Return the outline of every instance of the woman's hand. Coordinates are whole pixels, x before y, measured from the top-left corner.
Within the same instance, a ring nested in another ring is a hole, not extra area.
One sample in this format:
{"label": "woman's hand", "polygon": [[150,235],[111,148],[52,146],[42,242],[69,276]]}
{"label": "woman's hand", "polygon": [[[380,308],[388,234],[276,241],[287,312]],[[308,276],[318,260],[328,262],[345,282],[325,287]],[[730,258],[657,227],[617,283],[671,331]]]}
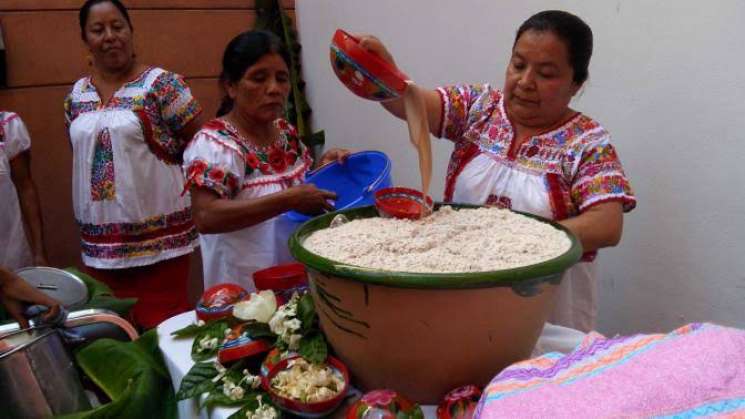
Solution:
{"label": "woman's hand", "polygon": [[36,304],[42,305],[48,307],[48,311],[42,315],[43,320],[50,320],[55,318],[59,313],[61,309],[61,303],[33,287],[19,276],[8,270],[0,267],[0,301],[11,316],[20,324],[22,328],[29,328],[29,322],[24,316],[25,303]]}
{"label": "woman's hand", "polygon": [[332,148],[325,152],[322,156],[316,168],[324,167],[322,166],[336,161],[340,164],[343,164],[351,153],[349,150],[340,148]]}
{"label": "woman's hand", "polygon": [[358,40],[360,46],[369,51],[377,55],[384,60],[392,65],[396,66],[395,60],[387,49],[380,40],[376,37],[372,35],[368,34],[352,34],[352,36]]}
{"label": "woman's hand", "polygon": [[336,199],[336,193],[321,189],[312,184],[302,184],[291,188],[287,190],[290,195],[292,209],[298,212],[311,215],[317,214],[323,211],[334,211],[334,205],[328,201]]}

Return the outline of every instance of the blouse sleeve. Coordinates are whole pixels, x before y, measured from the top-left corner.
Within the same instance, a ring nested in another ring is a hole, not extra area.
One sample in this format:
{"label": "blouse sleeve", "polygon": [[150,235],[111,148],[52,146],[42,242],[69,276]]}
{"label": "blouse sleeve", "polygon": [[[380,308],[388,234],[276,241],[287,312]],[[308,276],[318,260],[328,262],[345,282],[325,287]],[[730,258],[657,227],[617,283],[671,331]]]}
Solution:
{"label": "blouse sleeve", "polygon": [[68,130],[69,130],[73,118],[72,115],[72,95],[68,94],[65,98],[63,105],[64,109],[65,125]]}
{"label": "blouse sleeve", "polygon": [[441,102],[441,123],[438,136],[456,142],[460,141],[470,126],[491,112],[496,104],[493,98],[492,91],[487,84],[480,84],[472,85],[463,84],[451,86],[441,87],[436,89],[440,96]]}
{"label": "blouse sleeve", "polygon": [[571,196],[581,213],[596,204],[612,201],[622,202],[624,212],[630,212],[636,205],[636,199],[616,152],[609,140],[609,136],[606,131],[604,134],[592,136],[590,140],[585,142],[576,161],[573,179],[571,186]]}
{"label": "blouse sleeve", "polygon": [[217,193],[221,198],[232,199],[236,197],[240,191],[240,187],[245,177],[245,162],[240,151],[236,145],[224,140],[218,140],[201,130],[189,144],[184,153],[183,173],[186,179],[184,189],[186,193],[192,186],[205,187]]}
{"label": "blouse sleeve", "polygon": [[189,87],[181,76],[169,71],[164,71],[155,81],[153,85],[153,89],[157,98],[160,110],[161,117],[163,122],[173,137],[177,134],[202,112],[202,108],[193,96]]}
{"label": "blouse sleeve", "polygon": [[25,125],[19,116],[14,113],[7,113],[5,119],[1,122],[3,125],[5,148],[8,159],[11,160],[23,152],[30,149],[31,145],[29,134]]}

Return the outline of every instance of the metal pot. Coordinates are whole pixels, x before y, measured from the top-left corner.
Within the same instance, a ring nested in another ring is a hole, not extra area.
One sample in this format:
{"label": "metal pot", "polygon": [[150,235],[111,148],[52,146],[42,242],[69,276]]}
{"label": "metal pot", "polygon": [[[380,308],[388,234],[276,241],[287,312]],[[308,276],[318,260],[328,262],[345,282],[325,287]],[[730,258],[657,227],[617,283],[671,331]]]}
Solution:
{"label": "metal pot", "polygon": [[19,331],[7,336],[0,342],[2,346],[9,345],[8,350],[0,355],[0,403],[5,418],[44,418],[59,414],[71,413],[90,408],[90,404],[82,387],[74,364],[63,343],[58,330],[48,328],[40,329],[32,328]]}
{"label": "metal pot", "polygon": [[[83,310],[69,314],[63,330],[42,326],[34,326],[28,329],[19,330],[17,323],[0,327],[0,410],[2,418],[44,418],[89,409],[91,405],[81,384],[75,365],[68,351],[70,346],[89,342],[101,337],[108,337],[124,340],[135,340],[138,336],[136,330],[125,320],[105,310]],[[74,342],[66,342],[70,336],[74,336]]]}

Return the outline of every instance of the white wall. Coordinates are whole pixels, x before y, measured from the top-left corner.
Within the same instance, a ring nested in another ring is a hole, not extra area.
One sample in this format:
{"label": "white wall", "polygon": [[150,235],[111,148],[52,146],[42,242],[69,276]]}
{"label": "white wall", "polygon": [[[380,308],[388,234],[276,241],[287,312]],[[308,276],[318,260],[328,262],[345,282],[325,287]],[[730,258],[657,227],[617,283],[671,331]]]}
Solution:
{"label": "white wall", "polygon": [[[406,126],[387,114],[379,105],[357,98],[337,81],[329,63],[328,46],[335,28],[375,34],[388,45],[400,67],[421,85],[433,87],[444,83],[488,81],[501,86],[515,31],[522,21],[540,9],[560,8],[578,14],[594,29],[595,51],[590,69],[590,80],[572,106],[602,122],[610,131],[639,200],[637,209],[625,217],[624,239],[619,247],[600,252],[601,332],[609,333],[665,331],[691,321],[710,321],[745,328],[745,188],[742,184],[745,174],[745,2],[739,0],[704,2],[692,0],[663,1],[435,0],[299,0],[297,8],[305,76],[316,128],[326,130],[328,146],[383,150],[394,160],[394,184],[419,185],[415,151],[408,145]],[[441,198],[445,170],[451,147],[439,141],[434,149],[436,155],[433,187],[435,198]]]}

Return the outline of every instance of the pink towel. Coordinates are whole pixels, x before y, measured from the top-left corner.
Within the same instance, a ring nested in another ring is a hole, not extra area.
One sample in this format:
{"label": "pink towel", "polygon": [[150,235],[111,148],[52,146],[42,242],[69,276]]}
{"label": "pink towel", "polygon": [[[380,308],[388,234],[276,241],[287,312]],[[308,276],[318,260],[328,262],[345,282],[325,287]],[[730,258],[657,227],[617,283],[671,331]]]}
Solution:
{"label": "pink towel", "polygon": [[483,418],[590,418],[627,417],[668,417],[685,418],[708,417],[745,417],[745,331],[709,324],[690,324],[667,334],[607,338],[593,332],[570,354],[551,353],[510,366],[495,377],[484,391],[475,417]]}

